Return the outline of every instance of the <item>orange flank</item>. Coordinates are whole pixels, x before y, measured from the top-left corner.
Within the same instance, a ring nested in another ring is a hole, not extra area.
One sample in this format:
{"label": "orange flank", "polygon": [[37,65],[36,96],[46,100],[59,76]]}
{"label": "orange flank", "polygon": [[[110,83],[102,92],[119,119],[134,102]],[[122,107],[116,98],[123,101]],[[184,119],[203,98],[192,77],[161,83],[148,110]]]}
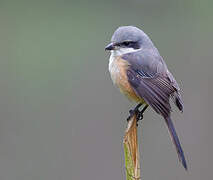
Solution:
{"label": "orange flank", "polygon": [[113,64],[114,62],[114,66],[118,69],[111,75],[113,75],[115,79],[115,83],[119,88],[121,92],[131,100],[138,102],[144,103],[145,102],[142,98],[137,95],[131,86],[128,80],[127,76],[126,71],[129,65],[127,61],[126,61],[121,58],[115,58]]}

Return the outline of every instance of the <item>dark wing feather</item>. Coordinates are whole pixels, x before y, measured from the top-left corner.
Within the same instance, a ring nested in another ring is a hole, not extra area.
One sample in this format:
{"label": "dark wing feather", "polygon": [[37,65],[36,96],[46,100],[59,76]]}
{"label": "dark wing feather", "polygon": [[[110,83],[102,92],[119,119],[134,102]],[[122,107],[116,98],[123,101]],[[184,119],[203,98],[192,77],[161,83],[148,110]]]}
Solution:
{"label": "dark wing feather", "polygon": [[[129,53],[122,56],[122,59],[126,60],[130,64],[128,72],[127,72],[129,76],[129,80],[130,84],[135,84],[135,90],[137,94],[146,100],[148,104],[149,104],[160,114],[162,110],[162,115],[170,114],[167,112],[171,110],[169,103],[170,94],[171,96],[172,94],[175,104],[182,112],[183,108],[183,103],[179,91],[179,87],[176,81],[172,75],[168,70],[166,65],[162,58],[158,53],[157,49],[144,49],[146,50],[141,50],[133,53]],[[131,79],[130,77],[135,77]],[[158,110],[161,109],[161,111]]]}
{"label": "dark wing feather", "polygon": [[134,70],[130,68],[127,71],[127,75],[129,82],[132,86],[136,93],[142,98],[151,106],[152,106],[155,111],[165,117],[169,116],[171,109],[169,102],[170,95],[174,92],[175,92],[175,88],[174,87],[170,85],[170,81],[166,78],[161,75],[156,75],[153,77],[148,78],[144,78]]}
{"label": "dark wing feather", "polygon": [[123,58],[129,62],[129,67],[127,71],[127,75],[129,83],[130,83],[137,95],[144,99],[155,111],[163,116],[165,120],[178,154],[178,156],[184,167],[187,171],[187,166],[183,151],[178,137],[170,117],[171,107],[169,101],[171,95],[175,96],[176,104],[181,111],[183,108],[181,97],[178,92],[179,88],[175,80],[171,74],[168,70],[165,64],[160,56],[158,56],[158,52],[148,51],[140,52],[132,54],[131,53],[124,56]]}

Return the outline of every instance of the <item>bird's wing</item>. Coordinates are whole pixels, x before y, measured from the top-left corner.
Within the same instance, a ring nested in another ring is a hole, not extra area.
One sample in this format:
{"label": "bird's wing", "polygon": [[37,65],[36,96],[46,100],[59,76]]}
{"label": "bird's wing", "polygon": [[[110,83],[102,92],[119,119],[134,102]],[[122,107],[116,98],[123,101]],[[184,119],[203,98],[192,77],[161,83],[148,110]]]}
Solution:
{"label": "bird's wing", "polygon": [[[130,83],[137,95],[144,99],[155,111],[163,116],[165,120],[169,130],[178,154],[178,156],[184,167],[187,171],[187,166],[183,150],[171,119],[170,117],[171,107],[169,102],[170,96],[174,94],[174,93],[178,95],[178,89],[175,87],[174,82],[171,77],[171,73],[168,73],[168,69],[162,59],[159,59],[148,52],[144,53],[139,52],[137,53],[127,54],[122,57],[122,59],[127,60],[129,64],[127,71],[126,71],[129,83]],[[180,104],[180,110],[183,108],[182,104]]]}
{"label": "bird's wing", "polygon": [[170,80],[167,76],[167,68],[164,63],[162,63],[161,59],[157,59],[162,57],[156,55],[155,53],[153,56],[152,52],[149,52],[145,51],[147,52],[130,53],[123,56],[122,59],[127,60],[129,64],[129,68],[127,70],[127,75],[129,83],[130,83],[137,95],[144,99],[156,112],[160,114],[164,117],[168,117],[170,115],[171,107],[169,101],[170,95],[176,91],[176,89],[172,84]]}

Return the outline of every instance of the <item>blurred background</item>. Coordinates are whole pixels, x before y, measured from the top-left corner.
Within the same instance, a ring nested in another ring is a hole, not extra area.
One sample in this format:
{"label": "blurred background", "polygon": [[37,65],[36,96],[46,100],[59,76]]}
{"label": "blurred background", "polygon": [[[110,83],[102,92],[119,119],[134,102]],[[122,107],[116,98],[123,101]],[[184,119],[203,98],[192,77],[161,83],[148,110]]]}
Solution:
{"label": "blurred background", "polygon": [[125,179],[125,173],[122,141],[129,109],[133,106],[112,84],[108,71],[108,62],[109,54],[104,51],[104,47],[110,40],[112,34],[116,28],[122,25],[134,25],[142,29],[150,36],[182,88],[185,105],[185,110],[183,114],[174,109],[172,116],[187,158],[189,169],[186,173],[178,160],[176,153],[163,119],[150,108],[146,111],[143,122],[139,126],[139,134],[142,174],[144,180],[168,180],[172,179],[181,180],[189,180],[212,179],[213,155],[213,130],[212,94],[213,90],[213,51],[212,47],[213,37],[212,9],[213,1],[207,0],[130,0],[106,0],[77,1],[71,0],[52,0],[23,1],[0,0],[0,122],[0,180],[7,180],[66,180]]}

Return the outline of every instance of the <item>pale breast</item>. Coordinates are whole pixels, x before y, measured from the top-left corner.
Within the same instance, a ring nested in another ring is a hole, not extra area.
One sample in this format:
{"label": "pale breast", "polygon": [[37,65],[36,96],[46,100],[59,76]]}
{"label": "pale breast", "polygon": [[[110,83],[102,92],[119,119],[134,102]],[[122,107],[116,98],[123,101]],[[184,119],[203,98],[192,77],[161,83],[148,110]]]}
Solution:
{"label": "pale breast", "polygon": [[108,66],[109,70],[110,73],[111,77],[111,78],[114,84],[116,84],[116,77],[119,76],[119,68],[117,62],[117,58],[111,54],[109,61],[109,68]]}
{"label": "pale breast", "polygon": [[126,73],[126,71],[129,65],[128,62],[118,57],[113,56],[111,55],[109,62],[109,70],[113,83],[119,88],[121,92],[127,96],[130,100],[133,100],[138,102],[141,101],[141,98],[137,96],[129,83]]}

